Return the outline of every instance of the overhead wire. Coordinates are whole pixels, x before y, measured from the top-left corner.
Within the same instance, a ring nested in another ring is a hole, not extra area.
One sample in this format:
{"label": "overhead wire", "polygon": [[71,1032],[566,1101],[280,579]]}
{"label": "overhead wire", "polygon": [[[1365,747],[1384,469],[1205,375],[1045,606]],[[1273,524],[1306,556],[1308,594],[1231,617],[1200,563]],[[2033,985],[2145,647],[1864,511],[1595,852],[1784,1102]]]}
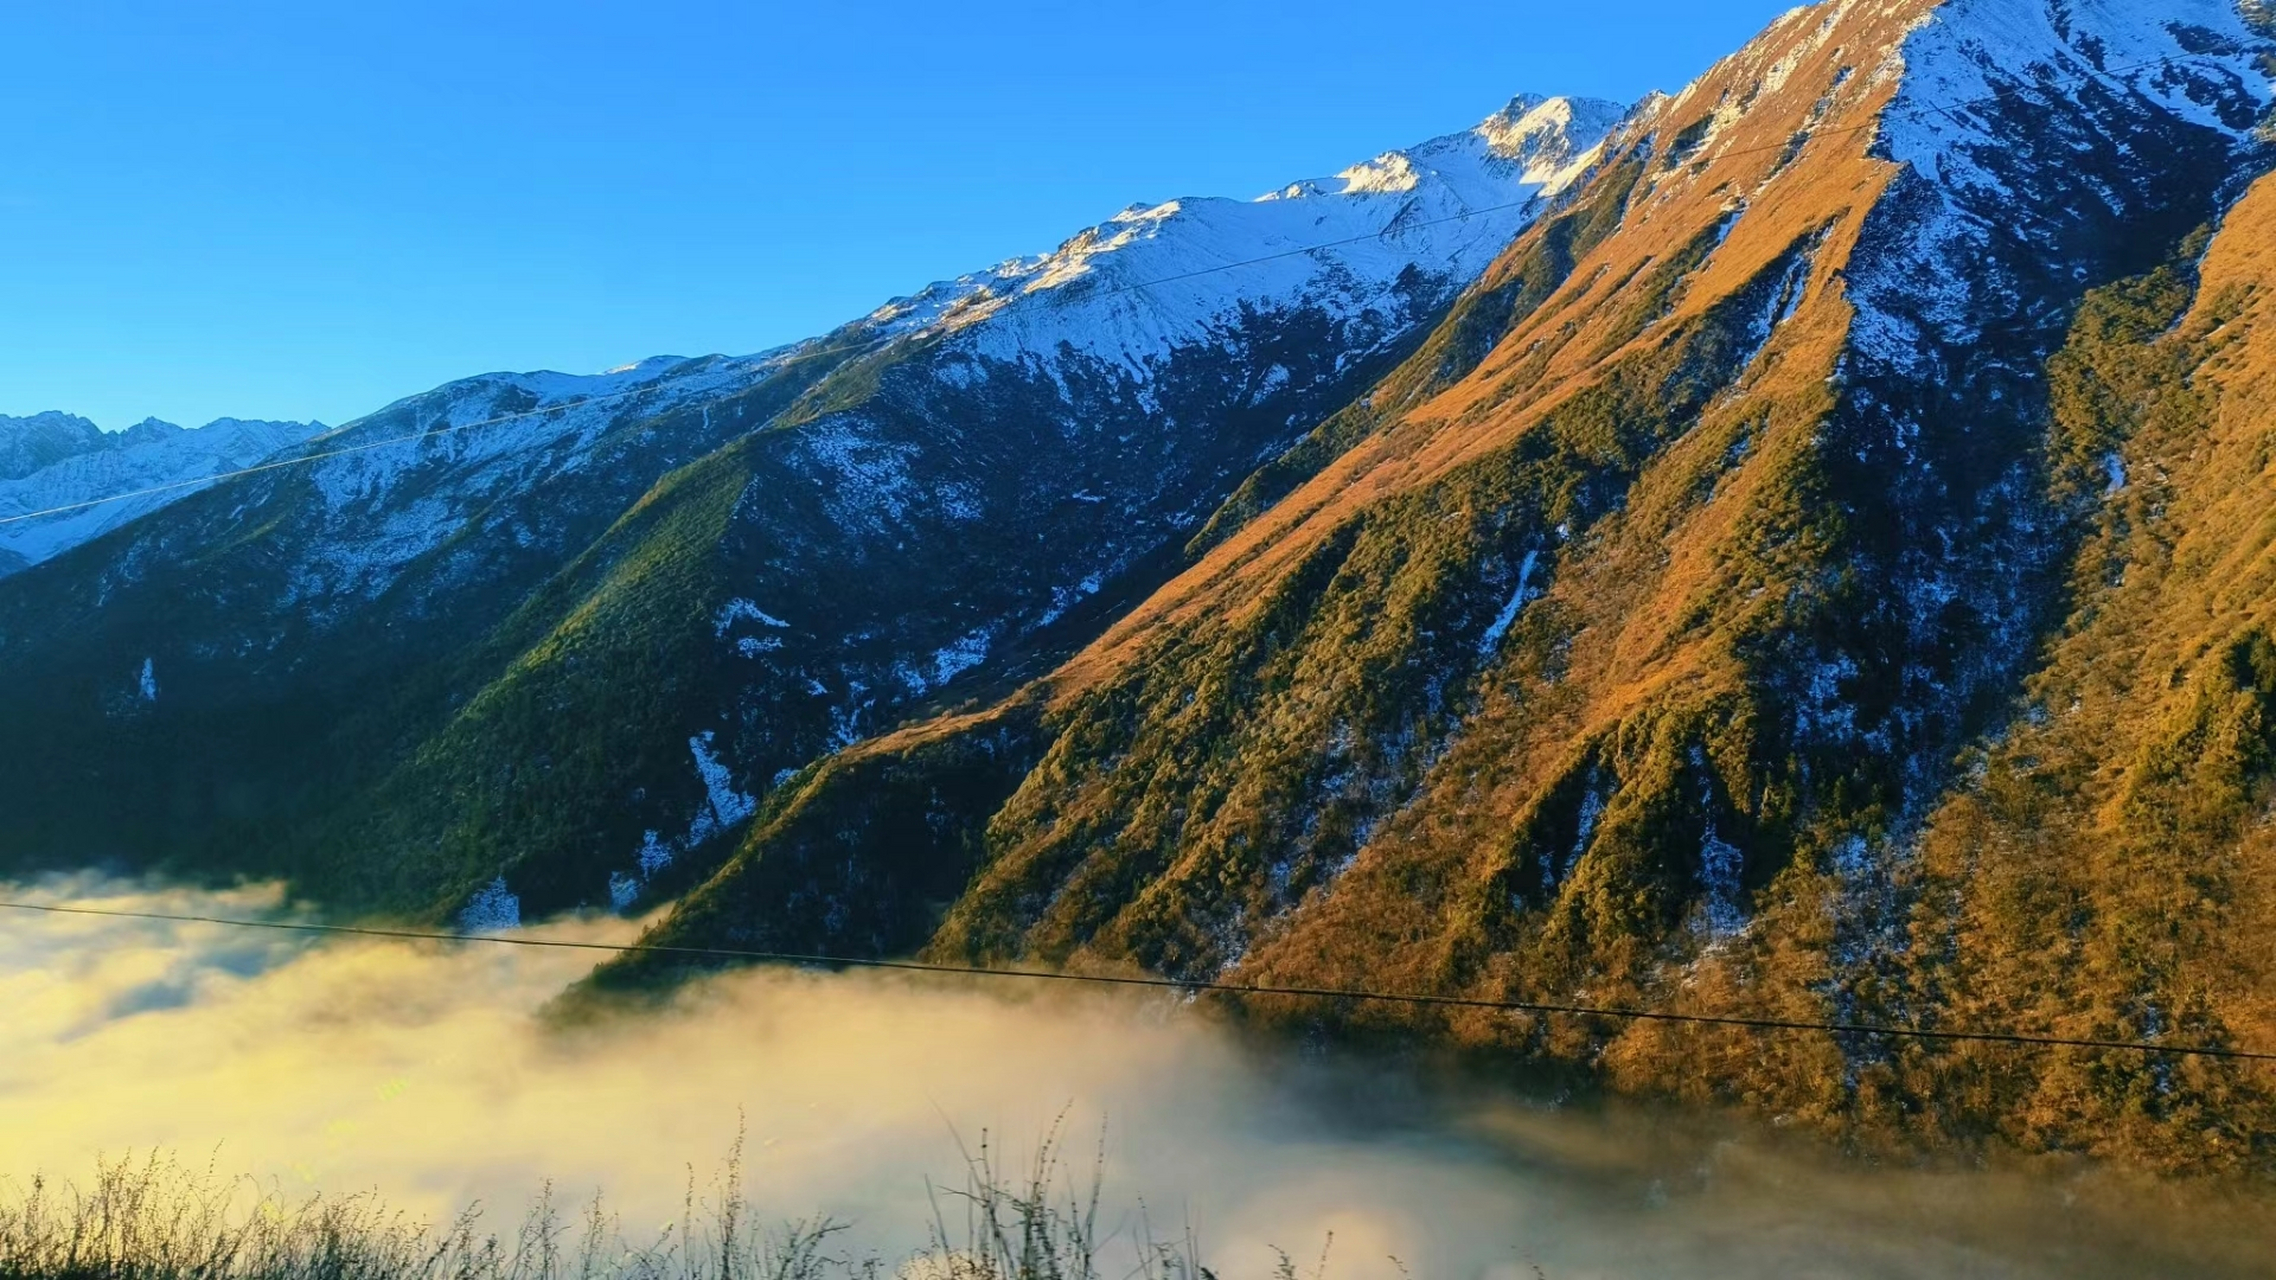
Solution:
{"label": "overhead wire", "polygon": [[[510,414],[277,459],[201,477],[165,483],[0,518],[0,527],[186,489],[200,488],[243,477],[556,413],[563,413],[656,390],[654,382]],[[1537,195],[1520,200],[1471,208],[1455,214],[1413,221],[1394,220],[1380,231],[1340,238],[1151,279],[1092,289],[1082,297],[1108,297],[1388,237],[1394,233],[1457,222],[1527,207],[1539,201]],[[1880,127],[1879,119],[1858,125],[1827,129],[1804,127],[1777,144],[1716,151],[1716,159],[1794,148],[1820,137],[1843,136]],[[858,343],[808,350],[794,346],[778,352],[784,362],[816,359],[847,352],[884,349],[905,335],[880,335]],[[2098,70],[2099,74],[2112,76],[2149,67],[2194,60],[2206,55],[2172,55]],[[2022,90],[2004,86],[1990,94],[1956,103],[1953,107],[1981,106]],[[1965,125],[1949,107],[1926,102],[1927,108]]]}
{"label": "overhead wire", "polygon": [[[2276,1054],[2229,1048],[2018,1032],[1942,1029],[1871,1023],[1698,1014],[1619,1006],[1163,978],[935,964],[913,961],[726,948],[597,942],[232,918],[0,901],[3,910],[393,939],[571,949],[638,954],[1136,987],[1200,993],[1330,999],[1509,1012],[1863,1036],[1935,1042],[2011,1044],[2276,1063]],[[0,518],[5,525],[507,423],[575,410],[656,390],[649,383],[553,405],[270,461],[217,474]],[[1381,231],[1321,242],[1172,275],[1090,290],[1086,297],[1111,296],[1376,239],[1401,231],[1462,221],[1532,205],[1538,196],[1431,219],[1397,222]],[[1838,136],[1879,128],[1880,120],[1833,129],[1805,128],[1774,144],[1714,152],[1720,158],[1793,148],[1819,137]],[[785,362],[888,347],[903,335],[882,335],[842,347],[781,350]],[[2174,55],[2100,70],[2105,76],[2186,60]],[[1988,104],[2018,89],[2004,87],[1987,96],[1952,104],[1958,107]],[[1928,102],[1928,108],[1965,125],[1948,107]]]}
{"label": "overhead wire", "polygon": [[1724,1027],[1763,1031],[1792,1031],[1932,1042],[2005,1044],[2037,1048],[2068,1048],[2257,1062],[2276,1062],[2276,1053],[2222,1047],[2019,1032],[1911,1027],[1877,1023],[1703,1014],[1620,1006],[1157,977],[941,964],[916,961],[730,948],[610,942],[239,918],[0,900],[0,909],[55,915],[179,923],[405,941],[485,944],[837,968],[852,968],[951,976],[1068,983],[1171,991],[1191,996],[1203,993],[1331,1000]]}

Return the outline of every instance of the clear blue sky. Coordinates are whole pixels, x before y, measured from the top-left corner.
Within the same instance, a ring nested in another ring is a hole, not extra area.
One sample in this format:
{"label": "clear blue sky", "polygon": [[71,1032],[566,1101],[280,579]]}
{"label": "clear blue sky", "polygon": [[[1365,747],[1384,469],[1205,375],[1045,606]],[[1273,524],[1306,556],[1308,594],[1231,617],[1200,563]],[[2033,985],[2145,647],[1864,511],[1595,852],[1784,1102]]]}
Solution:
{"label": "clear blue sky", "polygon": [[7,6],[0,122],[0,414],[65,408],[117,429],[150,414],[194,424],[219,415],[343,420],[453,377],[500,368],[589,371],[656,353],[748,352],[818,332],[930,281],[1053,244],[1134,200],[1257,192],[1474,122],[1520,90],[1629,99],[1686,81],[1768,22],[1784,0],[1625,0],[1597,5],[1535,0],[1181,0],[1060,6],[1009,0],[762,3],[437,0],[263,3],[78,1]]}

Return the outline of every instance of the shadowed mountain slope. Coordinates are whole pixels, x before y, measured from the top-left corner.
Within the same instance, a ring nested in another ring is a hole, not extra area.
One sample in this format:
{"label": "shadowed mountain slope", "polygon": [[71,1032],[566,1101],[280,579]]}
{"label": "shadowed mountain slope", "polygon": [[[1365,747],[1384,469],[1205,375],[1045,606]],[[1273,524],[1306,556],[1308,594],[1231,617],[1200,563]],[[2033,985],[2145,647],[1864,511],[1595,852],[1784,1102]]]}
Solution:
{"label": "shadowed mountain slope", "polygon": [[489,374],[403,401],[308,445],[318,460],[231,480],[0,582],[0,722],[42,730],[0,737],[0,868],[107,860],[201,874],[280,874],[334,905],[494,923],[571,907],[628,907],[667,891],[783,777],[944,697],[1069,651],[1180,565],[1183,547],[1240,481],[1397,364],[1546,201],[1588,171],[1620,107],[1528,97],[1466,130],[1250,201],[1203,199],[1134,206],[1045,254],[930,287],[822,338],[751,358],[654,359],[595,377]]}

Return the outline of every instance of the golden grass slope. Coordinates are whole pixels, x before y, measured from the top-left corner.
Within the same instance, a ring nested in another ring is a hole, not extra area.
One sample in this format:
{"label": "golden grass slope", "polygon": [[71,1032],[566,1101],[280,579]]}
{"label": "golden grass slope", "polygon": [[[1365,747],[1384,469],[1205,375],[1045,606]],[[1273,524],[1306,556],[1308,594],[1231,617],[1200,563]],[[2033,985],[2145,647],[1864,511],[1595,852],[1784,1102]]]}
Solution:
{"label": "golden grass slope", "polygon": [[[1512,439],[1627,353],[1648,348],[1741,287],[1807,234],[1826,235],[1805,299],[1753,373],[1768,396],[1825,377],[1846,335],[1849,315],[1838,279],[1843,258],[1896,167],[1865,154],[1896,80],[1892,52],[1863,68],[1857,63],[1868,51],[1893,51],[1903,32],[1935,6],[1932,0],[1882,6],[1822,5],[1792,10],[1757,40],[1675,98],[1653,104],[1610,149],[1597,183],[1620,179],[1623,161],[1647,170],[1624,203],[1619,232],[1579,261],[1561,287],[1508,335],[1469,377],[1409,414],[1400,427],[1352,451],[1155,596],[1062,672],[1062,687],[1078,689],[1120,660],[1156,626],[1248,598],[1370,500],[1417,486]],[[1729,235],[1670,298],[1670,282],[1649,273],[1729,218]],[[1545,227],[1522,237],[1477,286],[1489,290],[1523,270]],[[1668,161],[1687,136],[1695,140],[1679,164]]]}
{"label": "golden grass slope", "polygon": [[[2263,1049],[2276,1048],[2276,465],[2276,180],[2262,179],[2230,213],[2202,262],[2194,302],[2181,312],[2173,280],[2146,280],[2087,318],[2056,376],[2070,392],[2059,404],[2058,434],[2078,439],[2094,531],[2076,562],[2070,619],[2027,689],[2028,711],[2007,737],[1988,746],[1927,830],[1901,990],[1914,998],[1933,996],[1953,1020]],[[2266,1161],[2276,1083],[2266,1069],[2100,1056],[2034,1058],[1979,1053],[1891,1064],[1892,1094],[1924,1107],[1957,1083],[1987,1093],[2005,1134],[2032,1147],[2149,1154],[2170,1166]]]}
{"label": "golden grass slope", "polygon": [[[1472,294],[1521,298],[1492,350],[1452,381],[1395,373],[1340,453],[1266,509],[1215,523],[1199,561],[1012,705],[853,748],[814,779],[661,936],[914,948],[939,959],[1061,964],[1304,985],[1628,1004],[1678,1011],[2201,1040],[2272,1048],[2268,797],[2276,708],[2269,471],[2271,196],[2258,188],[2230,213],[2199,272],[2182,217],[2211,217],[2232,174],[2226,151],[2105,102],[1998,118],[1995,126],[2080,144],[2015,198],[2066,216],[2111,190],[2099,222],[2062,245],[1995,242],[1981,273],[2028,283],[1968,293],[1980,332],[1927,340],[1928,377],[1865,352],[1858,301],[1875,280],[1967,270],[1920,234],[1947,193],[1875,153],[1909,36],[1936,3],[1797,9],[1684,93],[1641,111],[1566,206],[1521,236]],[[1619,1087],[1741,1104],[1874,1141],[1979,1141],[2136,1155],[2173,1167],[2276,1167],[2276,1082],[2228,1067],[1649,1024],[1253,1000],[1257,1017],[1533,1057],[1594,1071]],[[778,904],[842,905],[879,878],[966,886],[924,932],[833,937]],[[938,819],[921,830],[869,811],[908,800]],[[2175,260],[2133,280],[2118,265]]]}

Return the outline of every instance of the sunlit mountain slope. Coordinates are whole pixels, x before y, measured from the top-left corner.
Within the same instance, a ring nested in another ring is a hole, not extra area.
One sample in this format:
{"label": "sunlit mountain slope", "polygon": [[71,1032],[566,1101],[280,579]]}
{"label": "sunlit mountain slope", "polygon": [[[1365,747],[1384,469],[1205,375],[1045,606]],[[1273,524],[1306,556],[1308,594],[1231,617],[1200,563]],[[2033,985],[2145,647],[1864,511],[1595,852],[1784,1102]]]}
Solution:
{"label": "sunlit mountain slope", "polygon": [[[1676,97],[1651,102],[1614,136],[1597,171],[1513,243],[1414,358],[1246,487],[1196,546],[1207,553],[1062,667],[1003,702],[850,749],[768,808],[732,863],[690,895],[658,938],[801,950],[919,950],[942,959],[1128,966],[1185,976],[1609,1003],[1703,1012],[2271,1042],[2265,826],[2270,760],[2256,560],[2271,496],[2251,341],[2267,227],[2246,187],[2267,167],[2268,16],[2219,1],[1906,0],[1797,9]],[[1625,1086],[1720,1097],[1852,1130],[2146,1152],[2198,1164],[2269,1161],[2269,1082],[2219,1064],[2176,1070],[2131,1055],[2064,1059],[1674,1027],[1255,1001],[1259,1016],[1397,1031],[1584,1065]],[[1443,377],[1439,351],[1480,342],[1490,353]],[[2110,681],[2155,683],[2156,701],[2098,693]],[[654,962],[616,967],[603,986],[660,974]],[[2219,465],[2186,503],[2169,486]]]}

